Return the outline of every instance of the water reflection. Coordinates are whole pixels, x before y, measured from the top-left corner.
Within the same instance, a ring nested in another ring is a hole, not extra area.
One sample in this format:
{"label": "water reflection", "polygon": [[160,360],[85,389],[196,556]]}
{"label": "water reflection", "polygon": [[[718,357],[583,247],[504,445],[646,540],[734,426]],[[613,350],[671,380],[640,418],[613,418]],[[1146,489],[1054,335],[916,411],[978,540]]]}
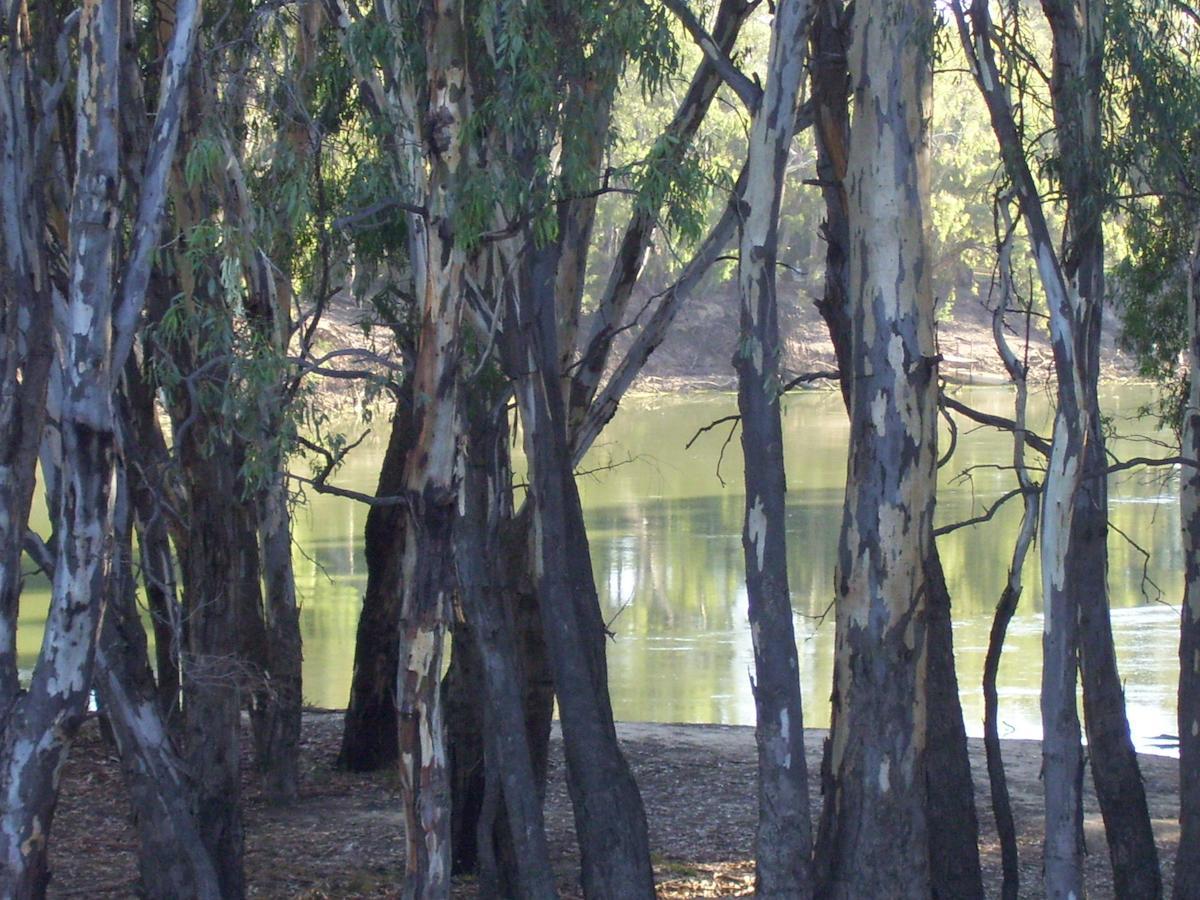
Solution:
{"label": "water reflection", "polygon": [[[752,671],[740,538],[743,505],[741,455],[736,436],[720,456],[727,429],[713,429],[685,452],[684,445],[697,429],[736,408],[732,394],[643,398],[627,403],[583,467],[601,470],[581,479],[596,578],[607,620],[616,635],[608,650],[614,709],[619,719],[753,724]],[[1135,740],[1145,749],[1154,735],[1175,732],[1177,611],[1154,600],[1156,584],[1173,604],[1181,589],[1182,560],[1175,484],[1161,471],[1112,478],[1112,523],[1150,553],[1150,559],[1114,531],[1109,541],[1114,631]],[[832,599],[833,565],[840,521],[848,427],[839,395],[831,392],[809,392],[787,398],[784,423],[789,471],[789,565],[808,725],[827,726],[833,652],[833,616],[825,616]],[[353,662],[354,637],[365,579],[362,537],[366,508],[341,498],[313,495],[297,515],[295,560],[304,642],[305,699],[318,706],[344,706]],[[979,686],[991,615],[1007,569],[1020,510],[1011,504],[987,524],[961,530],[939,541],[954,608],[956,655],[969,733],[981,734],[982,707]],[[1036,558],[1030,558],[1020,610],[1012,625],[1000,677],[1002,723],[1008,737],[1038,737],[1041,617]],[[937,521],[943,524],[977,514],[1012,486],[1011,473],[995,467],[1011,457],[1010,441],[992,430],[963,430],[955,460],[942,472]],[[387,437],[380,431],[356,450],[336,481],[355,490],[372,491]],[[33,664],[45,619],[46,590],[32,582],[23,600],[19,647],[22,665]],[[1119,430],[1146,433],[1147,425],[1128,420],[1150,396],[1147,389],[1121,388],[1103,399]],[[1009,415],[1012,396],[1004,389],[963,390],[965,400],[994,413]],[[1112,446],[1118,454],[1151,455],[1157,449],[1126,440]],[[1033,427],[1047,432],[1048,405],[1042,399],[1032,417]]]}

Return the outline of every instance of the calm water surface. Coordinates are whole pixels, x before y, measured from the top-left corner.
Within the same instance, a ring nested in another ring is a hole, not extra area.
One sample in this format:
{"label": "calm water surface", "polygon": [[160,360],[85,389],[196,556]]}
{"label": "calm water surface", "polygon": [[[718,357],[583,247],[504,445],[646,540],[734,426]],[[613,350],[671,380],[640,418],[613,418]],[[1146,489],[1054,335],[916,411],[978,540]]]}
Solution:
{"label": "calm water surface", "polygon": [[[728,425],[713,430],[685,451],[684,446],[699,427],[736,410],[732,394],[702,394],[629,400],[582,468],[617,467],[581,478],[596,578],[607,621],[617,637],[609,644],[609,668],[615,713],[622,720],[753,724],[752,671],[740,538],[743,501],[740,445],[735,437],[717,468]],[[1117,649],[1135,739],[1142,749],[1152,749],[1155,736],[1175,733],[1176,645],[1182,566],[1175,473],[1161,469],[1151,474],[1116,475],[1111,483],[1110,589]],[[809,391],[786,399],[784,424],[789,480],[788,508],[790,576],[808,725],[827,726],[835,628],[830,608],[849,430],[839,394]],[[311,494],[309,506],[297,512],[295,562],[303,612],[305,696],[315,706],[344,707],[353,662],[354,636],[366,575],[361,546],[366,507],[338,498]],[[1004,581],[1020,511],[1016,500],[989,523],[957,531],[938,542],[954,604],[954,639],[968,733],[982,734],[981,674],[992,613]],[[1041,602],[1035,551],[1025,572],[1025,593],[1009,634],[1000,675],[1001,719],[1008,737],[1039,737]],[[942,470],[938,507],[939,525],[977,514],[1012,486],[1012,473],[988,467],[1011,459],[1011,441],[993,430],[963,431],[955,459]],[[1150,390],[1122,387],[1105,395],[1105,410],[1120,433],[1134,436],[1110,446],[1119,455],[1152,455],[1152,424],[1134,419]],[[386,436],[382,424],[340,472],[336,482],[356,490],[373,491]],[[39,646],[46,603],[43,588],[26,601],[19,641],[23,665],[31,665]],[[963,400],[992,412],[1010,416],[1012,399],[1007,388],[961,389]],[[1046,434],[1047,404],[1039,400],[1035,425]],[[1148,560],[1115,530],[1124,532],[1151,554]]]}

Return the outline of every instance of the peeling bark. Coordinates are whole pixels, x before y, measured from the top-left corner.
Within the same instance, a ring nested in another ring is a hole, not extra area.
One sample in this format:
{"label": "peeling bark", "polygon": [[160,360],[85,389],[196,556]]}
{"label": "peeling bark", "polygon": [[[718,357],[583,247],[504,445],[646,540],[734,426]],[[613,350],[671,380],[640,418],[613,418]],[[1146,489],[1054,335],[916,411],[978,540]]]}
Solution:
{"label": "peeling bark", "polygon": [[738,374],[738,406],[741,414],[746,496],[743,536],[750,624],[755,663],[756,738],[758,761],[758,819],[755,844],[756,894],[765,897],[807,897],[812,895],[812,843],[804,749],[802,703],[786,555],[786,484],[780,411],[779,336],[775,283],[778,217],[800,83],[806,61],[807,33],[813,9],[808,0],[780,0],[773,23],[765,91],[750,130],[746,191],[740,207],[740,243],[738,282],[741,310],[741,340],[733,361]]}
{"label": "peeling bark", "polygon": [[851,394],[851,448],[838,568],[838,624],[831,757],[832,789],[827,797],[818,857],[822,859],[823,895],[846,898],[871,896],[926,897],[931,891],[925,799],[927,558],[931,547],[936,465],[936,363],[927,240],[928,192],[927,112],[930,64],[925,42],[932,26],[932,10],[922,2],[883,2],[854,18],[850,65],[856,108],[847,169],[853,374]]}

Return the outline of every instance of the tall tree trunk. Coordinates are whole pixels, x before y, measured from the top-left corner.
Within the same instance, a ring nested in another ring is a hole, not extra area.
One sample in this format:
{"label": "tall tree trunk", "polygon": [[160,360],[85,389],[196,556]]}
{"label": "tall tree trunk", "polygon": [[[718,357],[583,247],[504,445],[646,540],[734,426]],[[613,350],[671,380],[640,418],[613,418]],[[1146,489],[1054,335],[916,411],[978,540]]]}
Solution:
{"label": "tall tree trunk", "polygon": [[194,425],[181,450],[183,468],[188,485],[188,550],[183,574],[187,627],[183,685],[187,762],[197,786],[196,813],[201,825],[202,838],[217,866],[222,897],[235,898],[245,895],[243,866],[244,837],[240,784],[240,716],[242,692],[247,683],[243,662],[244,620],[241,597],[247,552],[257,553],[257,547],[247,547],[238,509],[241,486],[229,461],[203,452],[202,424]]}
{"label": "tall tree trunk", "polygon": [[530,251],[504,333],[506,368],[516,383],[527,457],[530,463],[539,597],[564,736],[568,787],[572,800],[582,860],[582,879],[585,895],[598,898],[650,898],[654,892],[644,808],[634,779],[617,741],[608,689],[604,645],[604,623],[600,613],[580,501],[572,470],[562,383],[558,373],[557,326],[553,287],[556,264],[553,247]]}
{"label": "tall tree trunk", "polygon": [[[0,732],[19,693],[16,639],[21,573],[21,550],[36,484],[35,470],[41,437],[47,383],[53,357],[51,313],[53,302],[44,245],[45,216],[36,132],[39,125],[32,114],[41,97],[33,67],[33,44],[25,3],[9,0],[0,5],[0,21],[4,30],[0,44],[0,151],[6,163],[0,168],[0,422]],[[56,102],[42,113],[57,114]]]}
{"label": "tall tree trunk", "polygon": [[167,729],[147,651],[145,633],[137,609],[133,571],[129,488],[123,468],[118,469],[113,532],[117,542],[110,582],[109,606],[104,617],[97,655],[97,693],[115,736],[140,842],[138,866],[146,896],[160,900],[185,897],[220,899],[221,893],[214,862],[202,841],[193,806],[195,791]]}
{"label": "tall tree trunk", "polygon": [[[398,665],[400,602],[402,591],[400,550],[404,541],[405,514],[399,505],[373,505],[367,513],[364,544],[367,570],[367,584],[357,630],[350,696],[345,716],[338,766],[356,772],[374,771],[396,763],[399,758],[395,687]],[[415,440],[411,385],[398,393],[388,444],[380,470],[376,496],[382,498],[399,496],[403,488],[404,462]]]}
{"label": "tall tree trunk", "polygon": [[1103,228],[1105,163],[1101,117],[1106,0],[1042,0],[1053,38],[1052,100],[1061,158],[1062,182],[1067,203],[1067,248],[1062,260],[1065,275],[1078,292],[1080,313],[1076,353],[1084,372],[1082,403],[1087,406],[1089,428],[1082,465],[1083,472],[1071,525],[1067,583],[1079,616],[1080,661],[1089,756],[1113,868],[1114,887],[1118,895],[1154,898],[1162,895],[1161,878],[1145,793],[1130,732],[1112,638],[1107,585],[1107,463],[1098,393],[1101,330],[1104,301],[1104,245]]}
{"label": "tall tree trunk", "polygon": [[459,489],[458,473],[460,429],[458,402],[464,251],[455,234],[455,205],[466,164],[462,131],[471,112],[462,8],[456,0],[427,0],[424,13],[428,100],[424,135],[429,167],[427,267],[414,373],[416,440],[405,461],[404,489],[408,499],[403,558],[399,664],[396,689],[399,713],[400,782],[406,822],[405,898],[449,896],[451,867],[449,784],[440,686],[444,641],[449,623],[449,605],[454,587],[453,532]]}
{"label": "tall tree trunk", "polygon": [[43,648],[27,692],[16,700],[0,740],[0,896],[19,898],[42,896],[49,879],[46,845],[57,800],[59,771],[84,715],[91,686],[95,643],[106,596],[111,548],[111,486],[115,447],[110,376],[110,330],[112,326],[115,229],[111,226],[117,207],[119,183],[117,121],[118,117],[119,19],[117,5],[93,0],[84,5],[79,28],[80,64],[76,110],[76,180],[70,213],[69,292],[55,318],[61,325],[56,354],[64,388],[60,426],[63,466],[62,500],[53,514],[59,542]]}
{"label": "tall tree trunk", "polygon": [[823,820],[821,851],[827,855],[828,881],[821,890],[831,897],[927,897],[931,892],[925,799],[927,559],[932,540],[936,458],[936,363],[927,240],[928,192],[927,119],[932,9],[918,0],[885,0],[857,12],[849,61],[856,106],[847,171],[852,335],[851,448],[838,568],[837,651],[830,768],[834,781]]}
{"label": "tall tree trunk", "polygon": [[[505,837],[497,849],[515,871],[506,880],[504,895],[546,899],[557,895],[546,842],[542,813],[542,797],[530,752],[508,593],[503,589],[501,523],[511,515],[505,410],[485,395],[469,404],[468,455],[460,515],[456,527],[456,559],[461,596],[482,674],[483,708],[482,734],[487,765],[487,793],[500,795],[494,805],[505,813]],[[490,873],[482,866],[481,883],[502,887],[492,849],[497,816],[479,816],[477,842],[483,851],[480,858],[493,860]]]}
{"label": "tall tree trunk", "polygon": [[1185,558],[1185,592],[1182,607],[1179,651],[1178,722],[1180,746],[1180,835],[1175,864],[1173,895],[1178,900],[1200,895],[1200,467],[1200,387],[1200,227],[1197,227],[1188,273],[1188,312],[1190,332],[1188,345],[1189,391],[1184,419],[1184,430],[1181,451],[1191,464],[1182,470],[1180,488],[1181,520]]}
{"label": "tall tree trunk", "polygon": [[807,897],[812,895],[811,837],[801,693],[786,556],[786,482],[780,412],[779,339],[775,278],[779,210],[800,82],[804,70],[811,5],[805,0],[780,0],[773,22],[766,88],[750,131],[746,194],[742,205],[738,281],[741,310],[741,339],[733,361],[738,374],[738,404],[741,415],[746,497],[743,537],[750,625],[755,662],[756,739],[758,759],[758,818],[755,846],[757,894],[764,897]]}
{"label": "tall tree trunk", "polygon": [[986,104],[1006,170],[1019,201],[1050,313],[1050,330],[1057,380],[1057,406],[1052,447],[1044,482],[1040,554],[1044,611],[1042,692],[1043,776],[1045,782],[1044,883],[1047,896],[1053,900],[1084,897],[1082,862],[1082,749],[1076,697],[1078,662],[1079,609],[1067,577],[1072,524],[1090,427],[1084,389],[1086,369],[1078,354],[1082,314],[1078,291],[1067,280],[1048,227],[1037,186],[1024,154],[1022,137],[995,57],[988,0],[972,0],[968,14],[957,0],[954,9],[963,48]]}

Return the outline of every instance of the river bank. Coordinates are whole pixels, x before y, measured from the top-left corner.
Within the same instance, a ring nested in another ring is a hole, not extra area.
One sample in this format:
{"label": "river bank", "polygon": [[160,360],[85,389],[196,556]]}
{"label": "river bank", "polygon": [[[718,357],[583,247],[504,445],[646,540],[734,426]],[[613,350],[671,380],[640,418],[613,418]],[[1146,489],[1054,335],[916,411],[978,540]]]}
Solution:
{"label": "river bank", "polygon": [[[333,768],[341,726],[341,712],[311,711],[304,720],[301,802],[285,809],[265,806],[250,768],[248,740],[243,759],[246,807],[247,875],[250,896],[268,898],[358,898],[395,896],[403,866],[403,826],[395,778],[390,772],[355,776]],[[646,806],[660,898],[743,896],[752,892],[752,850],[755,815],[755,749],[751,727],[622,723],[617,730],[636,774]],[[130,897],[136,892],[136,837],[129,823],[119,765],[113,750],[102,741],[96,721],[88,721],[64,771],[60,804],[51,837],[52,897]],[[1041,824],[1040,744],[1032,741],[1005,741],[1004,750],[1020,841],[1023,897],[1039,897]],[[561,742],[555,733],[546,814],[548,835],[563,897],[579,897],[570,807],[563,781]],[[1177,761],[1165,757],[1142,755],[1142,771],[1167,879],[1179,833],[1176,822],[1178,790]],[[999,896],[999,854],[988,799],[981,741],[970,741],[988,896]],[[1112,897],[1111,876],[1095,798],[1089,789],[1085,797],[1089,896]],[[805,735],[810,773],[816,773],[825,732],[813,729]],[[456,896],[475,896],[469,879],[456,882]],[[811,780],[814,820],[820,799]]]}

